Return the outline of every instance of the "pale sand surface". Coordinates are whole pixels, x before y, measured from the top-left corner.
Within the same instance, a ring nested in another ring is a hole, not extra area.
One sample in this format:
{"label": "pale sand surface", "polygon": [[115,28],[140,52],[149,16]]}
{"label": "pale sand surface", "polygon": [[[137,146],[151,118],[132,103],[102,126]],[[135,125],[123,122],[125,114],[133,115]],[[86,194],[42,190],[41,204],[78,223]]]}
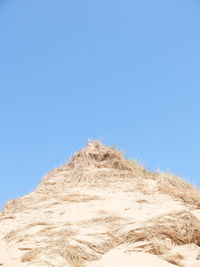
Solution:
{"label": "pale sand surface", "polygon": [[89,263],[86,267],[112,267],[110,266],[119,267],[125,267],[123,266],[130,267],[142,267],[146,266],[146,267],[150,266],[155,267],[172,267],[176,265],[174,265],[169,263],[157,257],[157,256],[141,252],[138,252],[126,253],[122,251],[115,249],[113,251],[109,252],[103,256],[101,260],[98,262]]}
{"label": "pale sand surface", "polygon": [[3,241],[1,241],[0,246],[0,266],[7,267],[25,267],[28,265],[26,264],[21,262],[20,258],[20,254],[18,250],[12,249],[7,250],[9,249]]}

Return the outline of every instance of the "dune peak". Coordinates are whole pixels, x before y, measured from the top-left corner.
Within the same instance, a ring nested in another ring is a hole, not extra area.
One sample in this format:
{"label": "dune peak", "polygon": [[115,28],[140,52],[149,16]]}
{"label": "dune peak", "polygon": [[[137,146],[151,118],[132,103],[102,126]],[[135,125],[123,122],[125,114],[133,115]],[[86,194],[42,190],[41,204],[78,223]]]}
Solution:
{"label": "dune peak", "polygon": [[97,168],[108,168],[120,170],[130,170],[130,168],[126,162],[121,151],[116,150],[114,147],[107,147],[105,146],[101,143],[97,141],[90,141],[92,142],[88,142],[87,146],[76,153],[75,154],[72,158],[67,164],[67,167],[74,169],[78,169]]}

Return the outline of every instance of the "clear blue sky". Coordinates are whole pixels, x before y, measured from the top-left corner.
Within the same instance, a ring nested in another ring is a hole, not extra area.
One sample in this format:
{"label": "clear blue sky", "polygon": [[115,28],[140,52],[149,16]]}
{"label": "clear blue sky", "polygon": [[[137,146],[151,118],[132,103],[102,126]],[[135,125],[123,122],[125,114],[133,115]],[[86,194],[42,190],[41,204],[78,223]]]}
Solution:
{"label": "clear blue sky", "polygon": [[83,0],[68,1],[64,0],[0,0],[0,148],[0,164],[1,168],[0,191],[0,207],[9,199],[20,196],[33,190],[45,173],[68,160],[71,155],[86,144],[88,138],[99,139],[107,145],[115,145],[126,152],[127,157],[140,160],[148,168],[152,170],[158,169],[175,173],[184,177],[195,184],[200,185],[200,59],[200,2],[196,0],[150,0],[120,0]]}

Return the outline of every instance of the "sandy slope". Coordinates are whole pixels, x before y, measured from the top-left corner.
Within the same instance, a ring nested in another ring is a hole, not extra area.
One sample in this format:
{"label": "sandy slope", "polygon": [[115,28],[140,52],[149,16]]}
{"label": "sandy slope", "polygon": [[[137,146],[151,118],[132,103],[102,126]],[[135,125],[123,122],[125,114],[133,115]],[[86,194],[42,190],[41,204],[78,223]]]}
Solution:
{"label": "sandy slope", "polygon": [[98,143],[90,143],[87,147],[76,154],[69,163],[49,173],[34,192],[24,197],[10,202],[6,205],[0,218],[0,265],[5,266],[31,266],[35,267],[44,266],[54,266],[58,267],[67,266],[79,267],[83,266],[94,267],[122,266],[133,267],[165,267],[176,266],[195,267],[200,266],[200,228],[200,215],[197,196],[195,199],[195,205],[177,197],[173,197],[172,193],[164,194],[158,189],[160,180],[155,178],[153,174],[147,172],[139,166],[130,167],[118,151],[104,147]]}
{"label": "sandy slope", "polygon": [[175,266],[161,259],[154,255],[146,253],[141,252],[123,253],[125,252],[118,250],[120,249],[115,249],[105,254],[100,261],[90,263],[86,266],[91,267],[109,267],[111,266],[120,267],[124,266],[129,267],[142,267],[146,266],[161,267],[170,267]]}
{"label": "sandy slope", "polygon": [[17,250],[13,249],[8,251],[8,248],[6,244],[1,240],[0,247],[0,266],[7,267],[15,266],[18,267],[24,267],[28,265],[26,264],[21,262],[19,252]]}

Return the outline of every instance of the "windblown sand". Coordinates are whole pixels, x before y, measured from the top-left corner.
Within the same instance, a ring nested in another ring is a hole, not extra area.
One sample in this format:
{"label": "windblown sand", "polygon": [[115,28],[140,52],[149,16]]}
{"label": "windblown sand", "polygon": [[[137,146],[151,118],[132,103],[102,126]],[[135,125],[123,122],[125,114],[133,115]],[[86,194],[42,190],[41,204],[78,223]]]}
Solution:
{"label": "windblown sand", "polygon": [[104,146],[98,142],[90,142],[86,147],[75,154],[69,162],[47,174],[34,192],[21,198],[9,201],[5,206],[0,216],[0,266],[7,267],[21,267],[26,266],[37,267],[50,266],[61,267],[65,266],[74,267],[123,267],[168,267],[173,266],[200,267],[200,191],[196,188],[181,179],[171,175],[162,173],[152,173],[146,170],[136,162],[124,159],[122,153],[112,148]]}

